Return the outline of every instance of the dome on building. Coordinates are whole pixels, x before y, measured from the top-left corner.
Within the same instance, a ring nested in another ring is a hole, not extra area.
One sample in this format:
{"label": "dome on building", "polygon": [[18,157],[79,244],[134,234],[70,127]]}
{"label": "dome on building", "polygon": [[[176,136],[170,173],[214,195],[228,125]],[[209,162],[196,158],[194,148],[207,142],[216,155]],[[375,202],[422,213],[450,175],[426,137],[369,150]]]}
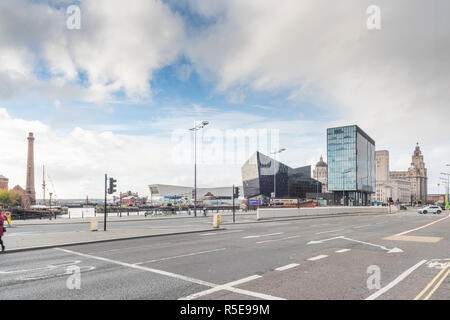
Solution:
{"label": "dome on building", "polygon": [[320,160],[321,161],[317,162],[316,167],[327,167],[327,164],[323,161],[323,157],[321,155]]}

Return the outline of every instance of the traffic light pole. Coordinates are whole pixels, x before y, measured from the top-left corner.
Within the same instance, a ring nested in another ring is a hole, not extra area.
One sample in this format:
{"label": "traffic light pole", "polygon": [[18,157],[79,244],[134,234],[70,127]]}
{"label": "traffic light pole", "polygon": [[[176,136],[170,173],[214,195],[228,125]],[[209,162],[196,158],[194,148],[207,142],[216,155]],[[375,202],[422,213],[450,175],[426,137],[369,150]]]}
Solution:
{"label": "traffic light pole", "polygon": [[105,191],[104,208],[104,231],[106,231],[107,214],[107,174],[105,174]]}
{"label": "traffic light pole", "polygon": [[233,216],[233,223],[235,223],[235,188],[233,184],[232,194],[233,202],[232,200],[233,210],[232,208]]}

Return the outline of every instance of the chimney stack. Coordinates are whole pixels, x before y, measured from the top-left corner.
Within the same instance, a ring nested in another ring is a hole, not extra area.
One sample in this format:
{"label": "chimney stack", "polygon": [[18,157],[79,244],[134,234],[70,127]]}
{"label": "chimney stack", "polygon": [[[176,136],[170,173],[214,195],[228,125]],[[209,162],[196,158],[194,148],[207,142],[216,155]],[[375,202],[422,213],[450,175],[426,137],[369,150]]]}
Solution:
{"label": "chimney stack", "polygon": [[34,138],[33,133],[30,132],[28,136],[28,149],[27,168],[26,191],[26,193],[29,198],[29,205],[35,203],[36,198],[35,187],[34,163]]}

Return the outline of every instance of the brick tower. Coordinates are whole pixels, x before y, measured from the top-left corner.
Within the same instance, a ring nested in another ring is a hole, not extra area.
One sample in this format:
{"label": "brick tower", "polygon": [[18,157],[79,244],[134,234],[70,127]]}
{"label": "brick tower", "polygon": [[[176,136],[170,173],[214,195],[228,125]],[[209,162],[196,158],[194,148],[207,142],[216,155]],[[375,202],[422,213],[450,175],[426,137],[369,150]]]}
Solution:
{"label": "brick tower", "polygon": [[27,206],[28,206],[35,203],[36,195],[35,191],[35,187],[34,162],[34,138],[33,133],[29,133],[28,140],[28,149],[27,168],[26,191],[26,193],[28,197]]}

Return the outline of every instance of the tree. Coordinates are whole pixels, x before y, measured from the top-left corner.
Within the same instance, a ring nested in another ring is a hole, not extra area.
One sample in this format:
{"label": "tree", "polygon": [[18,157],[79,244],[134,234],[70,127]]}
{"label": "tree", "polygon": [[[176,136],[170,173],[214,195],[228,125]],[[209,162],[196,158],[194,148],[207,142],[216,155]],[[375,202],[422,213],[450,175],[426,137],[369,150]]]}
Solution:
{"label": "tree", "polygon": [[0,192],[0,204],[5,205],[15,205],[19,201],[20,197],[17,193],[12,190],[1,189]]}

